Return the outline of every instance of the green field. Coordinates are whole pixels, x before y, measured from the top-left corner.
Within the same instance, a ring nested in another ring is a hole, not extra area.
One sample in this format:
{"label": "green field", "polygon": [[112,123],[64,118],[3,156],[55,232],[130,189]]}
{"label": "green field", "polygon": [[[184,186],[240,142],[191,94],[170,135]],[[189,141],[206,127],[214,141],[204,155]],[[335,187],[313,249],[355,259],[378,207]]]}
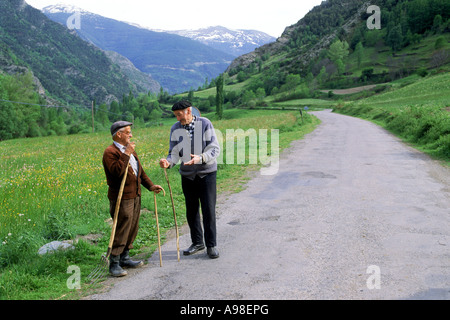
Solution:
{"label": "green field", "polygon": [[[106,182],[101,161],[103,150],[112,142],[108,132],[66,136],[9,140],[0,142],[1,161],[0,168],[0,299],[77,299],[98,289],[103,285],[88,286],[85,278],[97,264],[108,245],[110,230]],[[299,99],[280,102],[269,102],[269,107],[300,108],[306,106],[313,108],[334,107],[334,111],[370,120],[386,128],[421,150],[449,164],[450,156],[450,76],[447,72],[422,78],[413,76],[393,82],[382,92],[362,99],[360,93],[341,99]],[[315,128],[319,120],[304,112],[302,121],[299,113],[294,111],[231,109],[225,111],[223,120],[218,120],[215,114],[204,114],[214,122],[215,128],[223,133],[228,129],[280,129],[280,149],[288,147],[291,141],[298,139]],[[133,133],[139,156],[147,173],[154,182],[163,186],[168,191],[163,172],[158,165],[159,159],[167,155],[169,129],[175,119],[164,119],[161,126],[135,129]],[[139,235],[135,242],[136,248],[133,253],[147,259],[156,249],[157,237],[152,194],[144,190]],[[218,174],[218,189],[220,193],[237,192],[244,188],[248,170],[256,170],[260,165],[250,165],[247,161],[244,165],[220,164]],[[162,234],[174,227],[170,197],[158,195],[158,212]],[[184,206],[179,174],[176,169],[168,171],[175,199],[177,216],[179,224],[185,223]],[[74,250],[67,250],[41,256],[37,254],[39,248],[46,243],[56,240],[70,240],[77,239]],[[67,285],[67,268],[74,265],[81,269],[81,290],[69,289]],[[226,148],[222,148],[222,154],[226,154]]]}
{"label": "green field", "polygon": [[[102,163],[102,155],[105,148],[112,142],[108,132],[55,137],[19,139],[0,142],[0,293],[0,299],[76,299],[94,289],[85,283],[86,277],[97,264],[107,248],[110,232],[109,217],[109,203],[106,196],[107,188]],[[227,129],[280,129],[280,149],[288,147],[290,142],[313,130],[319,120],[306,114],[302,125],[297,112],[230,110],[225,112],[224,120],[216,121],[211,114],[215,129],[223,132]],[[133,130],[133,139],[137,145],[136,149],[145,170],[154,183],[162,185],[166,191],[166,197],[158,194],[158,214],[162,234],[174,227],[169,191],[163,173],[158,164],[160,158],[165,157],[167,152],[170,127],[173,120],[160,127]],[[135,242],[137,249],[132,252],[146,258],[156,250],[157,237],[154,213],[153,195],[144,188],[142,203],[143,210],[141,218],[139,235]],[[255,169],[259,166],[247,164],[219,164],[218,179],[218,190],[222,193],[242,190],[247,170]],[[168,171],[174,196],[179,224],[184,223],[184,198],[182,194],[178,169]],[[54,240],[79,239],[74,249],[41,256],[37,254],[39,247]],[[69,289],[66,282],[69,276],[66,269],[73,264],[81,269],[82,290]],[[88,241],[95,236],[101,238]]]}
{"label": "green field", "polygon": [[[108,132],[66,136],[9,140],[0,142],[0,299],[77,299],[101,287],[87,285],[86,277],[97,264],[108,245],[110,230],[106,182],[101,161],[103,150],[112,142]],[[422,78],[416,75],[392,82],[380,94],[368,93],[369,97],[363,99],[361,93],[333,99],[299,99],[280,102],[268,101],[268,107],[298,109],[308,105],[310,109],[334,107],[334,111],[370,120],[386,128],[421,150],[449,164],[450,158],[450,76],[447,72]],[[204,115],[212,120],[216,129],[224,133],[228,129],[256,129],[280,129],[280,149],[288,147],[291,141],[299,139],[317,125],[318,120],[307,113],[303,113],[303,123],[297,111],[230,109],[225,111],[223,120],[218,120],[214,113]],[[164,119],[161,126],[135,129],[133,133],[139,156],[147,173],[154,182],[163,186],[167,192],[166,197],[158,195],[158,212],[162,234],[174,227],[170,198],[164,175],[158,164],[159,159],[166,156],[169,130],[175,119]],[[147,259],[156,249],[157,237],[152,194],[144,190],[139,235],[135,242],[136,248],[132,253]],[[245,186],[247,170],[256,170],[260,165],[250,165],[247,161],[244,165],[220,164],[218,174],[218,189],[220,193],[237,192]],[[175,199],[178,223],[185,223],[184,206],[179,174],[176,169],[168,171]],[[46,243],[56,240],[69,240],[78,239],[73,250],[67,250],[41,256],[37,254],[39,248]],[[81,290],[69,289],[67,285],[67,268],[74,265],[81,269]]]}

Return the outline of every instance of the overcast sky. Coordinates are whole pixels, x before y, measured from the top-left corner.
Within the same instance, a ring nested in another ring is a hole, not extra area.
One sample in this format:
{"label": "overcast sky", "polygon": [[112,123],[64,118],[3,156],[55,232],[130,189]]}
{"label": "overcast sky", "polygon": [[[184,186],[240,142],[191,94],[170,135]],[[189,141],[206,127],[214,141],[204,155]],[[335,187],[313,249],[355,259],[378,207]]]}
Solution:
{"label": "overcast sky", "polygon": [[222,0],[218,6],[216,1],[208,0],[195,0],[191,1],[181,0],[160,0],[156,1],[148,0],[24,0],[30,5],[38,9],[55,4],[69,4],[106,17],[122,21],[131,22],[154,29],[172,30],[195,29],[220,25],[232,29],[251,29],[265,32],[274,37],[279,37],[287,26],[294,24],[299,20],[315,6],[320,4],[323,0],[281,0],[277,1],[259,0]]}

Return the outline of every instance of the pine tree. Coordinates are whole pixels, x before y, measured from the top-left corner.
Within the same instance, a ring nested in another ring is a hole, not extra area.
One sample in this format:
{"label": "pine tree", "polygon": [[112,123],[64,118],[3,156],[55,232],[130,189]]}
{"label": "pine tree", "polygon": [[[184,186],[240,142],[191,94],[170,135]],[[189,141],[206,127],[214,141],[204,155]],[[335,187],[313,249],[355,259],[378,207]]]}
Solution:
{"label": "pine tree", "polygon": [[344,58],[348,56],[349,52],[349,46],[347,42],[346,41],[340,42],[342,41],[338,40],[331,45],[329,51],[328,49],[327,55],[330,60],[334,62],[338,60],[339,59],[343,60]]}
{"label": "pine tree", "polygon": [[364,54],[364,50],[363,46],[361,42],[358,42],[358,43],[355,48],[355,53],[357,58],[358,68],[360,68]]}
{"label": "pine tree", "polygon": [[396,25],[391,29],[390,30],[387,36],[386,43],[391,47],[394,52],[396,52],[401,49],[401,46],[403,42],[403,38],[402,34],[401,27],[400,25]]}
{"label": "pine tree", "polygon": [[219,120],[222,119],[223,115],[223,108],[224,98],[223,89],[224,83],[223,74],[221,74],[218,78],[217,82],[216,83],[216,113],[218,117]]}

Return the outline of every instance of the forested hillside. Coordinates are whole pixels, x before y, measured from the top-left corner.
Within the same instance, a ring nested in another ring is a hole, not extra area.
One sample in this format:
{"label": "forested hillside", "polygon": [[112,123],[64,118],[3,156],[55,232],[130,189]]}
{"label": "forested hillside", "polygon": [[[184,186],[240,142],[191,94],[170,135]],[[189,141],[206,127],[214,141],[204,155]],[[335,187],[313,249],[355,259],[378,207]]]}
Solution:
{"label": "forested hillside", "polygon": [[239,84],[239,94],[235,94],[230,101],[233,105],[245,104],[252,100],[257,104],[264,104],[263,98],[271,95],[276,99],[310,98],[320,96],[320,89],[347,88],[361,85],[387,82],[416,73],[425,75],[448,63],[449,59],[449,32],[450,2],[443,0],[405,0],[401,1],[381,0],[370,2],[381,9],[381,29],[368,29],[367,21],[371,14],[366,12],[369,2],[354,0],[335,1],[329,0],[314,8],[296,24],[287,28],[282,36],[274,43],[263,46],[253,52],[235,59],[226,72],[228,85]]}
{"label": "forested hillside", "polygon": [[0,2],[1,28],[1,41],[3,46],[7,46],[10,50],[25,66],[29,67],[40,80],[45,89],[53,96],[68,103],[89,103],[94,99],[100,102],[110,102],[116,98],[122,96],[124,89],[129,89],[136,93],[140,91],[129,79],[122,74],[117,66],[112,64],[103,52],[70,33],[68,29],[50,20],[38,10],[31,7],[21,0],[8,0]]}
{"label": "forested hillside", "polygon": [[[136,97],[142,92],[146,95],[148,87],[136,84],[122,71],[120,66],[113,63],[104,52],[74,35],[64,26],[50,20],[38,10],[31,7],[21,0],[0,1],[0,113],[2,124],[0,128],[0,140],[15,138],[65,134],[92,131],[91,111],[92,101],[95,105],[95,113],[102,115],[93,125],[101,129],[107,118],[121,117],[122,113],[101,112],[112,102],[124,101],[123,97],[131,94]],[[147,106],[146,113],[141,115],[143,120],[150,120],[151,106]],[[43,107],[49,104],[53,107]]]}

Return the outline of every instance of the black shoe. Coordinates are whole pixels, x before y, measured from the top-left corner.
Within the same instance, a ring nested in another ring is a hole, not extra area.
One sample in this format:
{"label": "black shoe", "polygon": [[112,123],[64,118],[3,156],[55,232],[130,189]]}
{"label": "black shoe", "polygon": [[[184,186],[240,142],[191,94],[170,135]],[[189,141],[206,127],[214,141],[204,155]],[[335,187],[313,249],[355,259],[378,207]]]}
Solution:
{"label": "black shoe", "polygon": [[144,264],[142,260],[135,261],[131,260],[130,255],[129,257],[129,252],[130,251],[126,250],[120,255],[120,260],[119,265],[120,263],[120,267],[131,268],[137,268],[143,266]]}
{"label": "black shoe", "polygon": [[127,274],[127,272],[121,268],[119,261],[120,261],[120,256],[115,256],[111,255],[110,257],[110,261],[109,270],[110,274],[114,277],[119,277],[126,276]]}
{"label": "black shoe", "polygon": [[208,256],[212,259],[215,259],[219,257],[219,253],[216,247],[209,247],[207,248],[207,252]]}
{"label": "black shoe", "polygon": [[205,248],[204,244],[192,244],[189,248],[183,251],[183,254],[186,255],[191,255],[195,253],[204,249]]}

